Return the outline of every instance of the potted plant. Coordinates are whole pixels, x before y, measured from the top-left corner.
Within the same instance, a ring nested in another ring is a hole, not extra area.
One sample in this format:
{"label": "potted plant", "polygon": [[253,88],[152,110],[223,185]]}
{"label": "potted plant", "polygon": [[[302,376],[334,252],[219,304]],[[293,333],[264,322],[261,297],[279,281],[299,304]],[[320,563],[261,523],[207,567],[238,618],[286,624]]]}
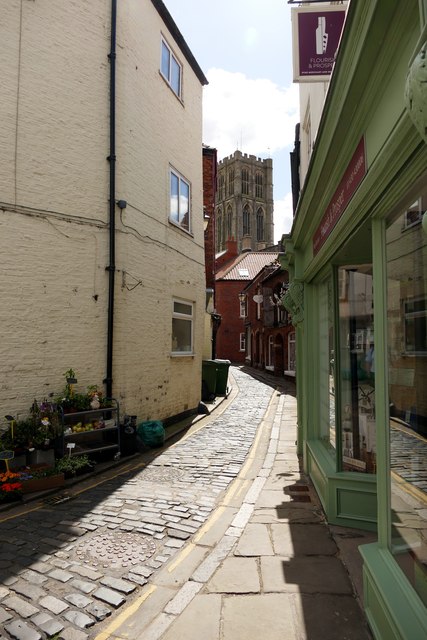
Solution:
{"label": "potted plant", "polygon": [[60,404],[63,412],[68,413],[82,412],[110,407],[112,405],[111,401],[105,398],[97,385],[91,385],[87,387],[87,393],[81,393],[74,390],[77,383],[77,379],[75,371],[71,368],[64,373],[66,385],[62,394],[56,401]]}
{"label": "potted plant", "polygon": [[28,463],[31,464],[43,464],[53,465],[55,460],[54,451],[54,447],[55,441],[60,432],[58,407],[56,403],[46,398],[40,402],[34,401],[30,409],[30,420],[32,427],[29,437],[28,448],[30,453]]}
{"label": "potted plant", "polygon": [[81,454],[83,455],[70,456],[66,456],[56,461],[55,469],[59,472],[64,474],[65,478],[70,478],[86,473],[93,471],[95,464],[89,458],[87,454]]}

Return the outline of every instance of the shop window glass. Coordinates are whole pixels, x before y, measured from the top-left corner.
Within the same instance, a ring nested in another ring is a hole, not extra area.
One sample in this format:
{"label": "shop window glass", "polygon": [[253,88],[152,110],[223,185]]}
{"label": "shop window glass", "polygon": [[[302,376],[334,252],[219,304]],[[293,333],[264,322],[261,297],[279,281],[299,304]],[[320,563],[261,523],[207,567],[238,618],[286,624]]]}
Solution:
{"label": "shop window glass", "polygon": [[375,411],[375,360],[374,339],[372,267],[371,263],[339,267],[338,273],[339,309],[339,351],[338,358],[340,382],[340,413],[342,452],[342,470],[366,473],[376,473],[376,434]]}
{"label": "shop window glass", "polygon": [[320,417],[321,439],[326,445],[329,448],[335,449],[336,445],[335,406],[335,372],[334,349],[333,316],[333,305],[332,280],[328,281],[319,286],[319,342],[320,372],[319,379],[321,383],[320,396]]}
{"label": "shop window glass", "polygon": [[427,355],[426,320],[427,236],[420,223],[427,199],[427,180],[424,189],[416,203],[392,216],[387,221],[386,240],[387,288],[387,355],[390,413],[389,421],[390,435],[391,533],[391,548],[399,565],[425,604],[427,604],[427,438]]}
{"label": "shop window glass", "polygon": [[286,374],[292,373],[295,373],[296,369],[296,335],[294,331],[293,331],[288,334],[288,358]]}

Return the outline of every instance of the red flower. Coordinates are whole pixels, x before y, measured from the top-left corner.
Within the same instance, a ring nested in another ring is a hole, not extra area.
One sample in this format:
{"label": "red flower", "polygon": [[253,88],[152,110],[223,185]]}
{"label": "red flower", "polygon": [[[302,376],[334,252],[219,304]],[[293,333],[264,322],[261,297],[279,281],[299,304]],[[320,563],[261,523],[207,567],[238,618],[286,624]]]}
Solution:
{"label": "red flower", "polygon": [[1,490],[5,492],[9,492],[17,490],[20,490],[22,487],[22,483],[5,483],[0,486]]}

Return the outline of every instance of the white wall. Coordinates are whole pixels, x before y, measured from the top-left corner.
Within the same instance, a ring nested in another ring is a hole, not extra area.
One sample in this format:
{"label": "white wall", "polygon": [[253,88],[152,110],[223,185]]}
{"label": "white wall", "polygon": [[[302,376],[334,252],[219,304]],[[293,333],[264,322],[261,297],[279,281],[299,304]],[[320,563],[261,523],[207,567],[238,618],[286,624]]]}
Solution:
{"label": "white wall", "polygon": [[[3,273],[0,282],[2,340],[0,346],[0,400],[4,413],[25,415],[34,398],[60,392],[64,385],[63,373],[71,367],[78,373],[78,391],[93,383],[101,386],[106,373],[106,345],[108,293],[108,252],[109,168],[109,71],[110,3],[105,0],[54,2],[43,0],[22,3],[18,0],[0,0],[1,75],[4,79],[0,113],[0,140],[4,151],[0,160],[0,264]],[[181,104],[159,73],[161,31],[175,45],[150,0],[118,3],[117,71],[117,198],[129,202],[121,220],[117,207],[116,288],[114,340],[113,390],[124,410],[142,419],[167,417],[196,406],[200,397],[200,375],[205,299],[202,208],[202,86],[177,47],[176,53],[184,67],[184,100]],[[172,295],[190,300],[196,304],[195,357],[170,358]],[[169,162],[192,183],[193,236],[168,223]]]}

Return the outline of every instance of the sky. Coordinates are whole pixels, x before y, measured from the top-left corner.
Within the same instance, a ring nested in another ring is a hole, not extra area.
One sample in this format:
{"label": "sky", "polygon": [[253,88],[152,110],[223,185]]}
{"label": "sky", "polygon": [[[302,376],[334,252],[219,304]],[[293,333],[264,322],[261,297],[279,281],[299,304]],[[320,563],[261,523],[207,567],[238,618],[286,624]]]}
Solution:
{"label": "sky", "polygon": [[289,153],[294,147],[295,127],[299,120],[298,85],[292,82],[291,12],[286,0],[214,0],[163,0],[209,82],[204,88],[203,107],[203,143],[216,148],[220,160],[238,150],[262,158],[273,158],[274,242],[279,241],[283,233],[289,232],[292,224],[292,202]]}

